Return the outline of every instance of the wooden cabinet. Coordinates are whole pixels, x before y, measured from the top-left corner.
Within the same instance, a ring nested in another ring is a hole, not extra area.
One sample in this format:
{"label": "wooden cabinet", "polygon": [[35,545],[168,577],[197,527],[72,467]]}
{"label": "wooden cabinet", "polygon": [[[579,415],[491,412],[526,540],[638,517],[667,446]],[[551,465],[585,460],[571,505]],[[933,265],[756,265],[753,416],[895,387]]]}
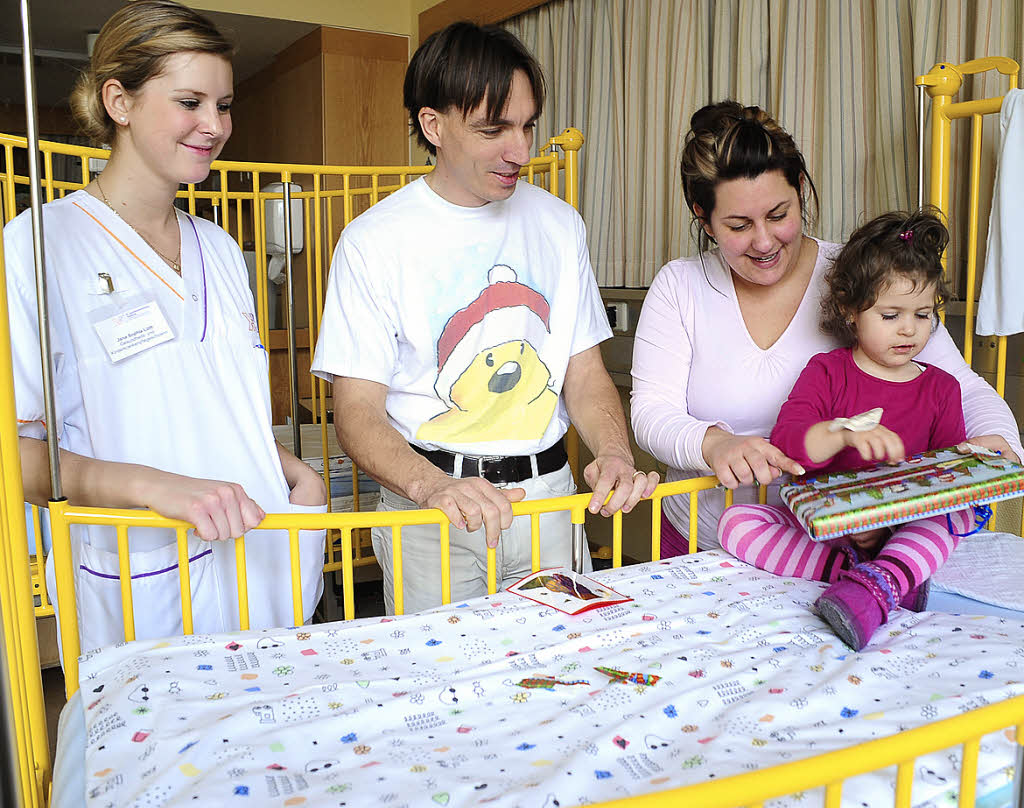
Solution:
{"label": "wooden cabinet", "polygon": [[[254,162],[323,165],[405,165],[409,159],[408,119],[402,103],[402,88],[409,55],[409,37],[348,29],[321,27],[301,38],[277,55],[272,64],[238,86],[232,111],[234,131],[222,154],[222,159]],[[295,312],[299,358],[299,398],[310,397],[309,354],[310,327],[307,303],[307,267],[312,261],[313,250],[308,243],[304,252],[293,257]],[[272,331],[270,336],[271,390],[274,424],[283,423],[290,409],[286,331]],[[344,221],[342,201],[333,201],[331,233],[323,226],[324,285],[331,255]],[[298,174],[292,179],[308,191],[312,188],[311,176]],[[341,178],[327,178],[326,189],[342,188]],[[260,178],[260,186],[280,179],[272,174]],[[271,286],[271,293],[280,294],[282,287]],[[283,311],[288,308],[282,300],[279,307]],[[247,239],[252,226],[246,223]]]}
{"label": "wooden cabinet", "polygon": [[235,130],[222,155],[224,159],[336,165],[403,164],[408,161],[408,121],[402,102],[402,87],[408,59],[409,37],[321,26],[279,53],[272,64],[238,86],[232,112]]}

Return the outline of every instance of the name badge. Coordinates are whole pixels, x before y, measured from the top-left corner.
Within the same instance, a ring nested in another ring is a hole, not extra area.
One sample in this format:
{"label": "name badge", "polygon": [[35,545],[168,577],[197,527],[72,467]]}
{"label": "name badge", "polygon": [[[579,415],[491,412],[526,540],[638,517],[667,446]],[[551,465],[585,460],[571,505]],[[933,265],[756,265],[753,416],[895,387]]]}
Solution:
{"label": "name badge", "polygon": [[116,363],[174,338],[174,334],[159,305],[154,299],[142,304],[127,308],[109,317],[96,320],[93,325],[111,361]]}

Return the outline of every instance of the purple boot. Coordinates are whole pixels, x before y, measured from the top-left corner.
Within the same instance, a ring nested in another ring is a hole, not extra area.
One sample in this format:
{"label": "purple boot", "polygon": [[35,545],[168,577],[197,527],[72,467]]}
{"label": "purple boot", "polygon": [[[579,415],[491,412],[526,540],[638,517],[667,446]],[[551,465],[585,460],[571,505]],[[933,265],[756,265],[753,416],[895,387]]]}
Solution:
{"label": "purple boot", "polygon": [[886,622],[890,608],[886,592],[876,579],[879,575],[885,576],[884,584],[890,584],[884,571],[867,561],[841,573],[840,578],[823,592],[815,604],[818,612],[842,641],[856,651],[863,650],[877,629]]}

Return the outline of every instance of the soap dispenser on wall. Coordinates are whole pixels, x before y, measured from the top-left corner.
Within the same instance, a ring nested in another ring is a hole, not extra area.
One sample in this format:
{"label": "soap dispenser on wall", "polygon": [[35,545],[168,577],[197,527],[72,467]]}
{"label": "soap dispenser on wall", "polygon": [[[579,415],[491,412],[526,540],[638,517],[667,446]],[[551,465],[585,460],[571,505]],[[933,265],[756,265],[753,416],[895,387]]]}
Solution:
{"label": "soap dispenser on wall", "polygon": [[[267,266],[267,279],[277,285],[282,285],[285,281],[285,243],[284,202],[283,198],[265,200],[264,236],[266,244]],[[303,201],[297,198],[293,195],[302,190],[301,186],[291,182],[292,203],[292,255],[302,252],[304,245]],[[271,329],[281,328],[284,320],[280,315],[279,294],[273,290],[268,296],[268,321]],[[257,285],[259,281],[256,271],[256,250],[246,250],[243,254],[249,273],[250,285],[254,298],[258,300],[259,296]],[[278,182],[266,185],[260,190],[264,193],[283,194],[284,183]]]}
{"label": "soap dispenser on wall", "polygon": [[[277,284],[284,283],[285,254],[286,244],[283,198],[266,199],[265,206],[265,228],[268,262],[268,279]],[[303,190],[299,184],[289,183],[292,196],[291,202],[292,256],[301,253],[304,246],[303,200],[294,196]],[[277,182],[266,185],[261,189],[262,193],[283,194],[285,183]]]}

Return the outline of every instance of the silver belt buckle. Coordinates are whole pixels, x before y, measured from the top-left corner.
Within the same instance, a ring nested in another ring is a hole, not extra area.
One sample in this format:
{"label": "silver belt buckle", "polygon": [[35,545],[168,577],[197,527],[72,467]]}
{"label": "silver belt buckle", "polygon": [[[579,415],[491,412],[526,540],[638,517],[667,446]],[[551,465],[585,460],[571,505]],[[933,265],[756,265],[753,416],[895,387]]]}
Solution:
{"label": "silver belt buckle", "polygon": [[[484,475],[484,463],[501,463],[508,460],[511,456],[481,456],[477,458],[478,462],[478,471],[481,477],[487,479]],[[499,466],[498,480],[488,480],[494,483],[498,483],[502,484],[512,482],[511,480],[507,479],[504,474],[504,470]]]}

